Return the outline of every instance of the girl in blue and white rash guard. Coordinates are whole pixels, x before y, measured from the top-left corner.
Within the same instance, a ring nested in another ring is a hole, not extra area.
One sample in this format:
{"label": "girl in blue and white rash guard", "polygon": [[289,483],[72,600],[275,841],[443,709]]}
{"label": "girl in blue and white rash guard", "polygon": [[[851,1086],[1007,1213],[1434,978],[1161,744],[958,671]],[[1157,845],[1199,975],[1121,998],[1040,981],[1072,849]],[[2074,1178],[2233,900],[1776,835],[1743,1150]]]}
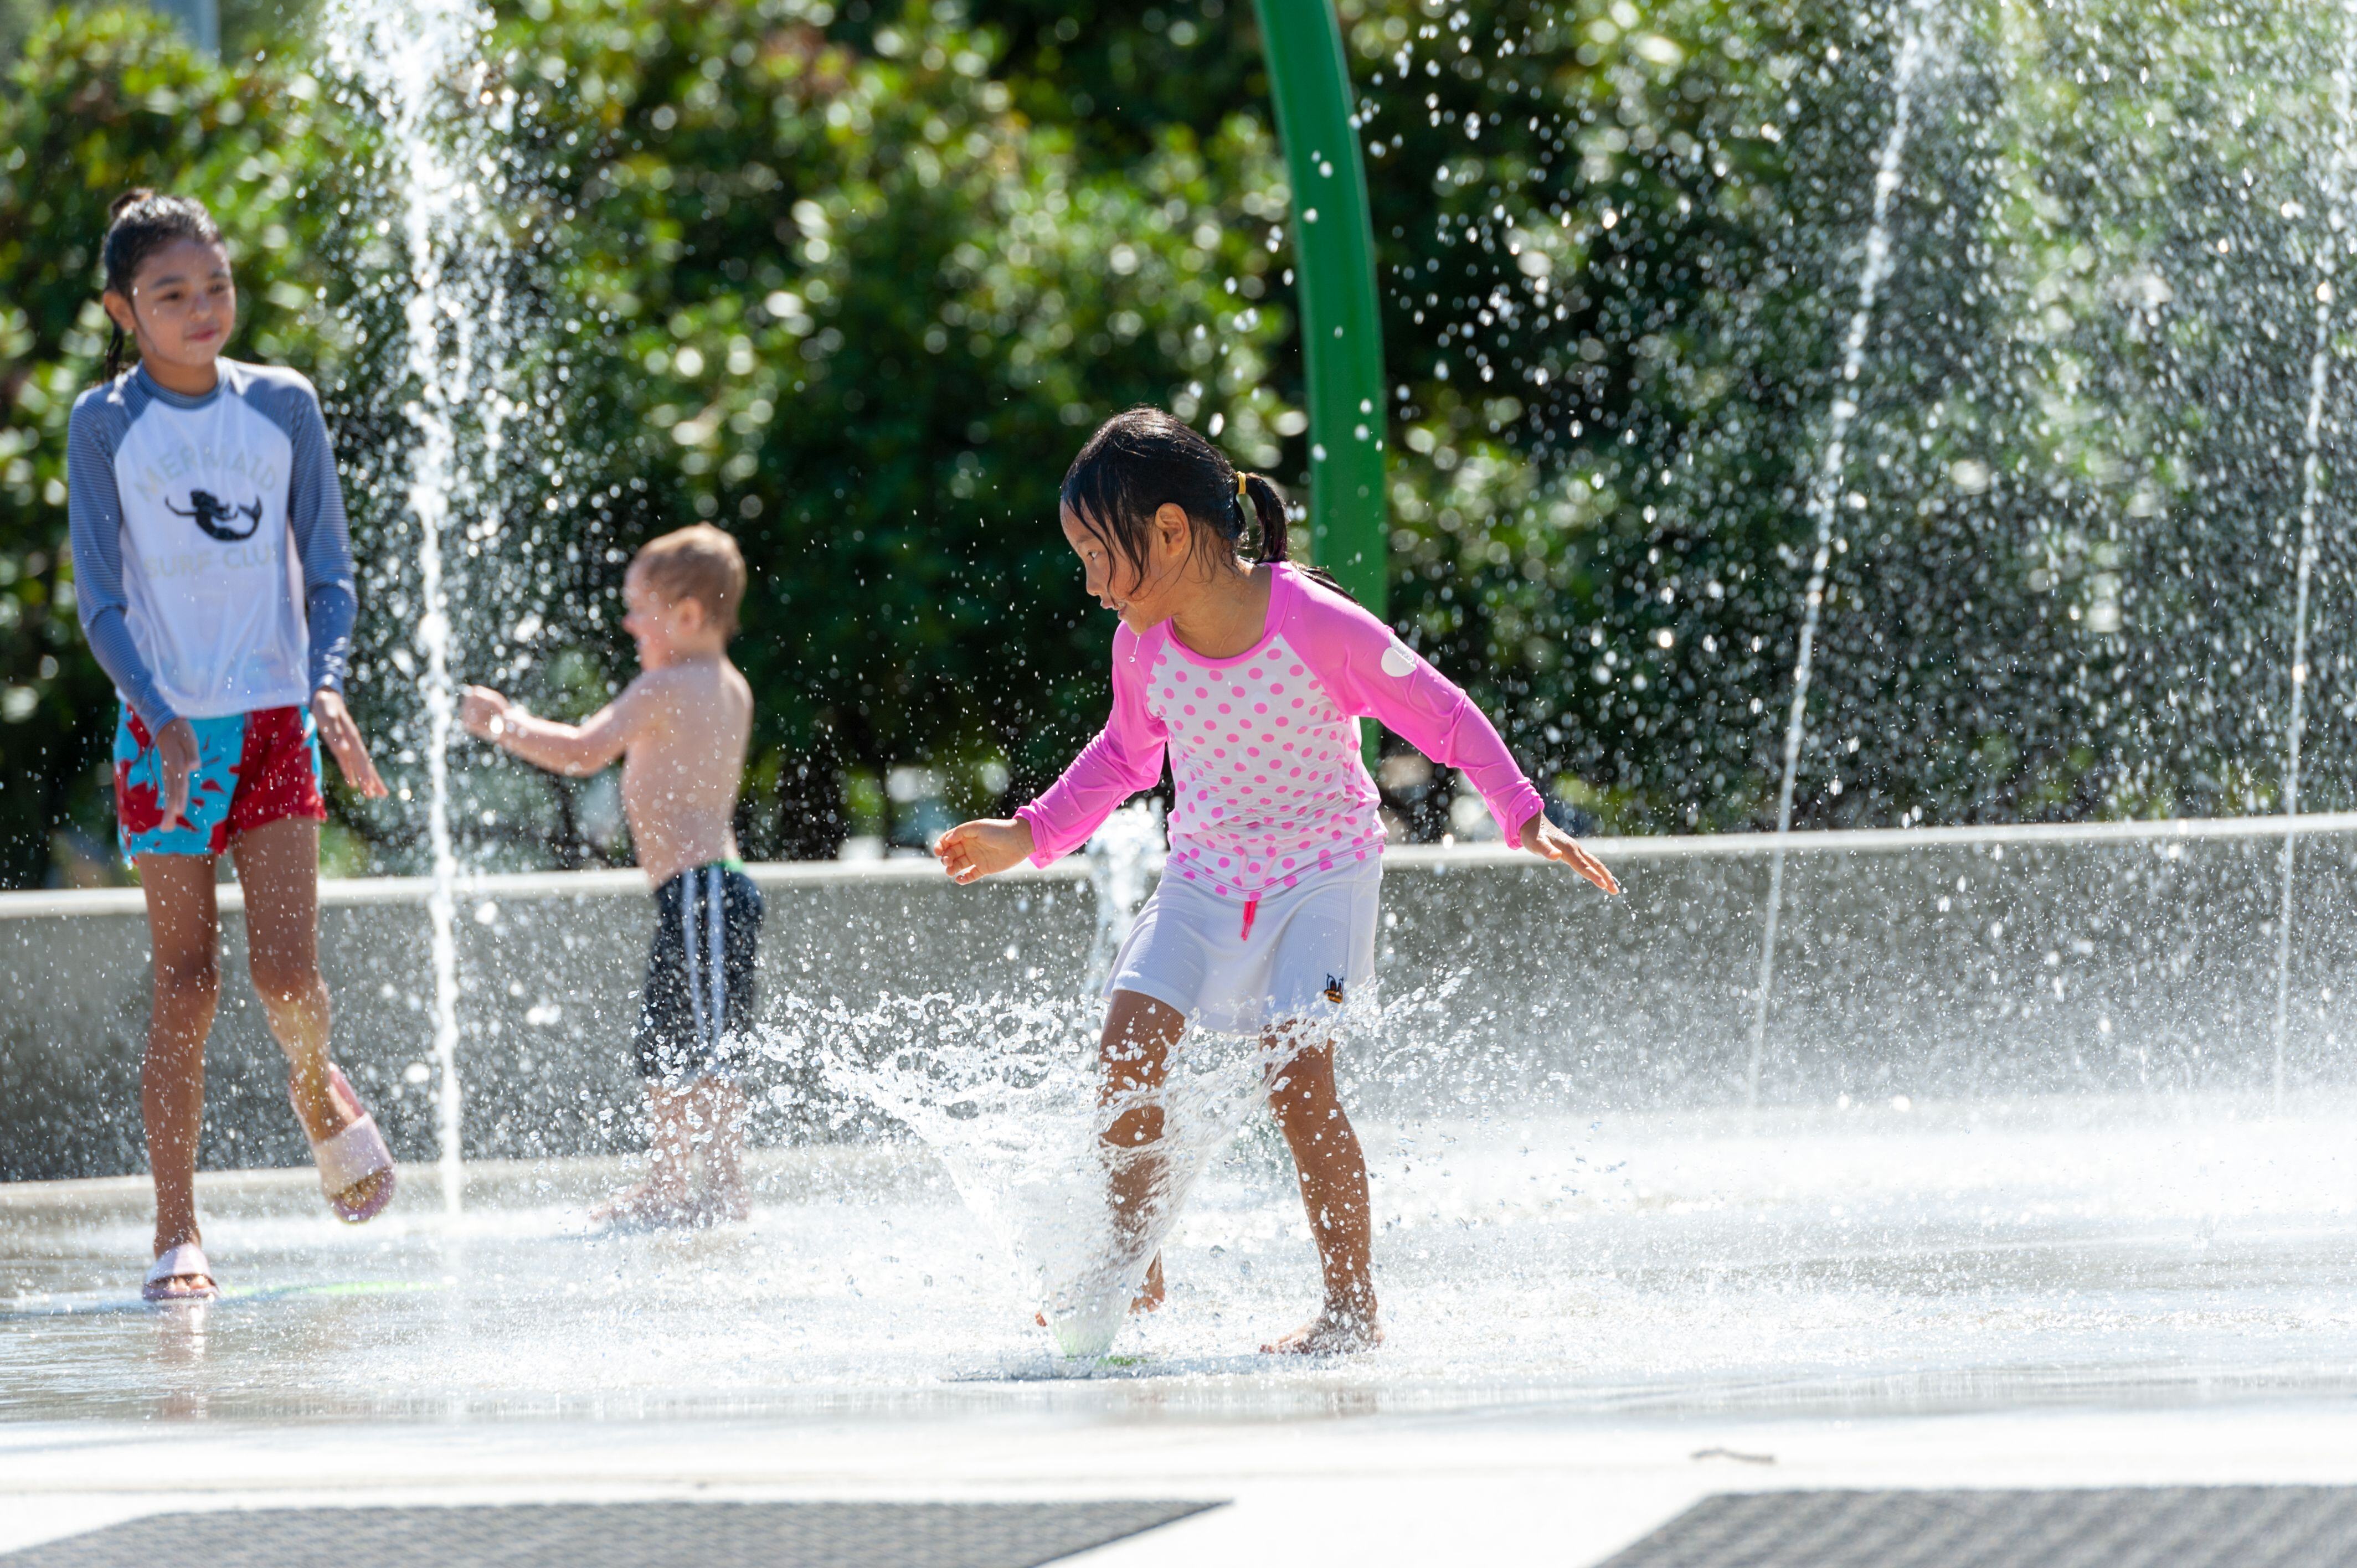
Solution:
{"label": "girl in blue and white rash guard", "polygon": [[[218,1292],[200,1242],[192,1187],[202,1109],[204,1048],[218,999],[215,857],[229,853],[243,890],[252,976],[273,1032],[290,1061],[289,1097],[311,1143],[330,1208],[355,1223],[379,1213],[393,1193],[393,1166],[383,1138],[328,1057],[329,1000],[317,963],[317,824],[325,819],[317,747],[324,739],[348,781],[367,797],[386,792],[340,695],[357,607],[346,520],[326,429],[312,386],[298,373],[221,358],[236,321],[236,290],[221,231],[195,200],[135,189],[115,202],[103,247],[104,306],[115,325],[105,381],[77,399],[69,428],[69,503],[79,612],[89,643],[123,700],[115,743],[115,794],[122,843],[144,890],[153,946],[154,1009],[143,1067],[143,1106],[157,1209],[148,1300],[203,1299]],[[135,367],[117,371],[126,337],[138,349]]]}

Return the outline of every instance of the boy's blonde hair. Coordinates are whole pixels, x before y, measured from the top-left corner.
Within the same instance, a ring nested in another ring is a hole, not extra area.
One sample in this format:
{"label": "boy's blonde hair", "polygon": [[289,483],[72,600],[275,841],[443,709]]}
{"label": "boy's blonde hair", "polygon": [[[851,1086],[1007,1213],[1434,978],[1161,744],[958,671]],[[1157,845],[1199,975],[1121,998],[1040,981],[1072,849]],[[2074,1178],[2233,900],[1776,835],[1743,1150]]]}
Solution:
{"label": "boy's blonde hair", "polygon": [[715,526],[700,523],[653,539],[640,549],[632,563],[651,585],[671,601],[694,600],[702,607],[707,620],[719,628],[725,636],[733,636],[738,628],[738,612],[748,582],[747,568],[734,537]]}

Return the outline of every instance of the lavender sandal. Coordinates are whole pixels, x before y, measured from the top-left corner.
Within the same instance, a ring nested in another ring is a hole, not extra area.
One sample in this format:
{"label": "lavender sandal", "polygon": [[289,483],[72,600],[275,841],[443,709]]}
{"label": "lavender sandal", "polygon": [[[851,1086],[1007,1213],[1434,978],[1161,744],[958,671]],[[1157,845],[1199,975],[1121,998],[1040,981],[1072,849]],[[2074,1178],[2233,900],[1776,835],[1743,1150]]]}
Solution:
{"label": "lavender sandal", "polygon": [[[145,1275],[141,1294],[149,1303],[202,1302],[216,1298],[221,1294],[201,1247],[194,1242],[186,1242],[169,1248],[154,1262]],[[201,1278],[205,1283],[201,1287],[175,1289],[169,1286],[173,1279]]]}
{"label": "lavender sandal", "polygon": [[[340,1091],[346,1102],[361,1112],[358,1119],[340,1132],[310,1145],[328,1205],[340,1219],[355,1225],[377,1216],[391,1201],[394,1187],[393,1165],[388,1146],[371,1115],[368,1113],[340,1070],[332,1067],[328,1070],[332,1086]],[[358,1204],[347,1203],[342,1196],[369,1177],[381,1175],[384,1177],[367,1199]]]}

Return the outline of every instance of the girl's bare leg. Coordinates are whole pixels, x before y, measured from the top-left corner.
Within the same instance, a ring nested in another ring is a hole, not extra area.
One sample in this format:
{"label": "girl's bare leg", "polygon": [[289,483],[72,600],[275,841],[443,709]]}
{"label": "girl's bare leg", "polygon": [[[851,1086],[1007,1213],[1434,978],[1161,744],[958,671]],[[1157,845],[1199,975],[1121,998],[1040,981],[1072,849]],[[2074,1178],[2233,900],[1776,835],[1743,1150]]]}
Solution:
{"label": "girl's bare leg", "polygon": [[[1103,1072],[1099,1099],[1101,1110],[1157,1092],[1165,1081],[1168,1052],[1184,1031],[1185,1015],[1165,1004],[1138,993],[1117,990],[1109,1004],[1099,1049]],[[1132,1103],[1111,1121],[1100,1139],[1113,1157],[1109,1187],[1117,1232],[1133,1239],[1143,1230],[1162,1178],[1163,1160],[1146,1152],[1165,1135],[1165,1112],[1160,1103]],[[1133,1310],[1155,1311],[1162,1304],[1166,1289],[1159,1253],[1152,1261]]]}
{"label": "girl's bare leg", "polygon": [[1303,1048],[1276,1074],[1269,1094],[1270,1104],[1295,1159],[1299,1186],[1320,1260],[1326,1302],[1315,1319],[1263,1350],[1282,1353],[1319,1354],[1367,1348],[1382,1342],[1371,1265],[1371,1202],[1363,1152],[1335,1091],[1331,1041]]}
{"label": "girl's bare leg", "polygon": [[[289,1061],[292,1096],[308,1141],[317,1144],[357,1122],[361,1111],[335,1092],[328,1079],[330,1001],[317,965],[317,823],[290,817],[245,832],[230,847],[244,894],[250,972],[270,1029]],[[364,1178],[341,1197],[354,1206],[369,1201],[387,1177],[382,1173]]]}
{"label": "girl's bare leg", "polygon": [[[200,855],[146,854],[137,863],[147,914],[153,955],[153,1013],[142,1067],[142,1110],[156,1199],[154,1257],[178,1244],[200,1240],[193,1188],[203,1101],[205,1048],[218,1000],[217,909],[212,857]],[[179,1281],[182,1289],[201,1288],[194,1276]]]}

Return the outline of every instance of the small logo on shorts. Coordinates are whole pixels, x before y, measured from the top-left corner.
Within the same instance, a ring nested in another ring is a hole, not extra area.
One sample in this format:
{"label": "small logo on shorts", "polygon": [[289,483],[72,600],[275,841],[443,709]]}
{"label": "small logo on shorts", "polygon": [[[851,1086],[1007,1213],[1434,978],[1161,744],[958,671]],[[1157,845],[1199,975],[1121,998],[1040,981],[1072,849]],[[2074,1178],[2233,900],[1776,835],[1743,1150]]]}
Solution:
{"label": "small logo on shorts", "polygon": [[1339,1005],[1345,1003],[1345,977],[1329,973],[1327,977],[1327,984],[1323,994],[1329,1002]]}

